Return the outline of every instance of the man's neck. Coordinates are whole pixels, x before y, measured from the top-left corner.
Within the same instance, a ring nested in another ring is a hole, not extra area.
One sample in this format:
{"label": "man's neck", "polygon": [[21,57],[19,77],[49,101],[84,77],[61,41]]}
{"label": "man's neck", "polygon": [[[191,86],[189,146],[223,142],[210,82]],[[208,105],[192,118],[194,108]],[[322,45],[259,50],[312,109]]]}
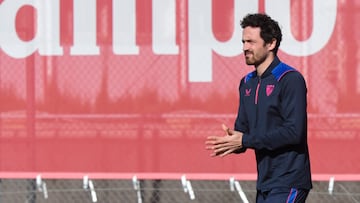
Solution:
{"label": "man's neck", "polygon": [[260,64],[256,66],[255,65],[256,72],[257,70],[257,75],[260,76],[263,74],[270,65],[274,59],[275,57],[273,53],[270,53],[266,59]]}

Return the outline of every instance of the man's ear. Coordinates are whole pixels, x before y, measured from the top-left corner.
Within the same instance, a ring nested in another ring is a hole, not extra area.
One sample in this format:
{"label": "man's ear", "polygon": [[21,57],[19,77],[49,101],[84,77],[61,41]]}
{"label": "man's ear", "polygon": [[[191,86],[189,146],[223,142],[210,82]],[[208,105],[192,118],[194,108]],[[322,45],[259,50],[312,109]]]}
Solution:
{"label": "man's ear", "polygon": [[271,51],[275,49],[277,40],[276,40],[274,37],[270,43],[268,43],[268,50]]}

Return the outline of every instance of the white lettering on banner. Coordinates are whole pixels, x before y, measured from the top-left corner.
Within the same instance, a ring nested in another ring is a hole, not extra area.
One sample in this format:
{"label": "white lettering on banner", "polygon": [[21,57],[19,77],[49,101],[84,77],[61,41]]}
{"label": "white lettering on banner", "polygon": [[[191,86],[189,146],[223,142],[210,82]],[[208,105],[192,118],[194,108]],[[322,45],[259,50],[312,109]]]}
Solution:
{"label": "white lettering on banner", "polygon": [[[53,0],[49,1],[45,0],[12,0],[10,1],[3,1],[0,5],[0,48],[9,55],[15,58],[23,58],[28,56],[38,50],[41,55],[63,55],[63,50],[60,45],[59,10],[59,0]],[[37,18],[36,20],[37,28],[35,36],[32,40],[26,41],[21,40],[17,34],[16,27],[15,28],[16,14],[22,6],[32,6],[37,12]]]}
{"label": "white lettering on banner", "polygon": [[97,26],[96,19],[96,0],[74,0],[74,10],[76,15],[74,15],[74,45],[72,46],[70,51],[71,55],[99,55],[99,48],[96,44],[96,24]]}
{"label": "white lettering on banner", "polygon": [[135,0],[113,0],[113,50],[115,54],[124,55],[135,55],[139,54],[139,48],[136,44],[136,5]]}
{"label": "white lettering on banner", "polygon": [[212,6],[211,8],[212,1],[204,0],[189,0],[189,7],[189,54],[188,58],[189,62],[189,82],[212,82],[212,53],[213,51],[223,56],[235,56],[242,53],[242,46],[241,42],[242,38],[240,26],[240,19],[249,12],[254,12],[258,11],[258,2],[251,0],[234,1],[235,4],[233,13],[234,19],[234,31],[230,40],[226,42],[220,42],[214,38],[212,27]]}
{"label": "white lettering on banner", "polygon": [[[337,12],[337,0],[313,0],[313,27],[311,35],[308,39],[303,41],[299,41],[295,39],[291,32],[290,15],[290,0],[266,0],[265,2],[268,14],[277,20],[282,27],[283,35],[283,39],[281,47],[281,50],[291,55],[298,56],[305,56],[309,55],[314,54],[324,48],[328,42],[334,30]],[[282,5],[281,7],[278,5]]]}
{"label": "white lettering on banner", "polygon": [[152,36],[153,48],[153,52],[157,54],[179,54],[179,48],[176,44],[176,4],[175,0],[153,0],[152,9],[153,7],[152,14],[152,21],[153,19],[152,28],[153,31]]}
{"label": "white lettering on banner", "polygon": [[[60,45],[60,19],[60,9],[59,0],[11,0],[0,3],[0,48],[7,54],[15,58],[24,58],[37,51],[42,55],[63,55],[63,49]],[[212,82],[212,58],[213,52],[223,56],[235,56],[242,53],[240,21],[243,16],[249,13],[258,11],[258,1],[248,0],[234,0],[233,14],[225,14],[233,17],[234,30],[230,39],[225,42],[221,42],[215,38],[212,27],[212,1],[206,0],[188,0],[188,81],[193,82]],[[265,0],[266,13],[276,19],[282,27],[284,35],[281,50],[291,55],[298,56],[307,56],[318,52],[327,44],[334,30],[337,12],[337,0],[313,0],[313,28],[309,39],[302,41],[297,41],[291,32],[290,17],[290,0]],[[100,55],[100,50],[96,43],[97,35],[97,0],[74,0],[74,27],[73,31],[74,43],[70,50],[70,55]],[[139,48],[136,42],[136,18],[138,14],[136,10],[136,0],[112,0],[113,10],[112,20],[113,50],[114,54],[121,55],[139,55]],[[179,54],[179,48],[176,42],[176,0],[152,0],[153,5],[152,28],[153,53],[158,54]],[[34,38],[28,41],[21,40],[17,34],[15,23],[17,12],[24,6],[32,6],[37,12],[37,28]]]}

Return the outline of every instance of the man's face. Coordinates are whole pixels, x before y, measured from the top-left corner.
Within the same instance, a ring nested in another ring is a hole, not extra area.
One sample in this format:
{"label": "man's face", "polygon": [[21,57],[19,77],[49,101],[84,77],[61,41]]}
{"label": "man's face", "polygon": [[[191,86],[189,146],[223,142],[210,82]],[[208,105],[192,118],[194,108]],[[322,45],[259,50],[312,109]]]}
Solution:
{"label": "man's face", "polygon": [[260,37],[260,28],[258,27],[252,27],[248,26],[243,29],[243,36],[242,40],[243,44],[243,49],[246,62],[247,65],[253,65],[256,67],[263,63],[268,56],[270,51],[269,46],[265,44],[264,40]]}

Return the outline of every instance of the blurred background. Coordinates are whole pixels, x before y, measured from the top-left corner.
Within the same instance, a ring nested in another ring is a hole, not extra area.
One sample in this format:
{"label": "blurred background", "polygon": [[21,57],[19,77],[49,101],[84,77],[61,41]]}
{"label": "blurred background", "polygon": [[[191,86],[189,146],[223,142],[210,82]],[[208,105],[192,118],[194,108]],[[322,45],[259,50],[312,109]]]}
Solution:
{"label": "blurred background", "polygon": [[[228,181],[233,177],[241,183],[250,202],[254,201],[256,172],[254,152],[250,150],[241,155],[231,155],[225,158],[211,158],[203,143],[208,135],[222,135],[221,123],[233,126],[239,102],[238,86],[242,77],[254,69],[245,65],[241,51],[241,35],[240,20],[246,13],[265,12],[277,19],[283,30],[284,37],[279,53],[280,59],[298,69],[306,78],[308,89],[308,137],[314,185],[309,201],[340,202],[360,202],[360,105],[360,29],[360,2],[353,0],[307,1],[281,0],[276,1],[200,0],[94,0],[20,1],[1,0],[0,5],[0,179],[0,201],[9,202],[29,202],[57,201],[78,202],[94,201],[91,186],[83,188],[83,178],[87,175],[94,178],[95,187],[114,195],[98,195],[102,202],[148,202],[182,202],[193,201],[189,192],[181,183],[181,175],[186,174],[190,177],[195,195],[202,191],[205,195],[195,200],[201,202],[224,202],[223,196],[229,198],[226,202],[245,202],[235,184]],[[138,175],[140,188],[136,189],[133,178]],[[43,182],[48,189],[49,199],[45,197]],[[85,195],[69,195],[68,190],[74,194],[78,192]]]}

